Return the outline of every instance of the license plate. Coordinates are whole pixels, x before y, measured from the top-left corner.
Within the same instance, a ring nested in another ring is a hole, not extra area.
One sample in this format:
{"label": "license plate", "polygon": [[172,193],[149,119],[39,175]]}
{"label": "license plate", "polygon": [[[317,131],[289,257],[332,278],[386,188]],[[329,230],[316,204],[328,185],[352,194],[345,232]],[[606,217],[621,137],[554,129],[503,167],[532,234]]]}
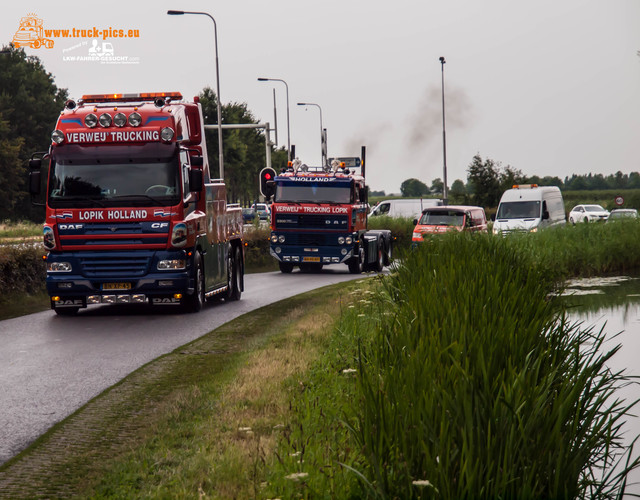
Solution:
{"label": "license plate", "polygon": [[320,257],[314,257],[316,256],[310,257],[312,256],[305,256],[307,257],[303,257],[303,262],[320,262]]}
{"label": "license plate", "polygon": [[131,283],[103,283],[102,288],[104,290],[128,290],[132,288]]}

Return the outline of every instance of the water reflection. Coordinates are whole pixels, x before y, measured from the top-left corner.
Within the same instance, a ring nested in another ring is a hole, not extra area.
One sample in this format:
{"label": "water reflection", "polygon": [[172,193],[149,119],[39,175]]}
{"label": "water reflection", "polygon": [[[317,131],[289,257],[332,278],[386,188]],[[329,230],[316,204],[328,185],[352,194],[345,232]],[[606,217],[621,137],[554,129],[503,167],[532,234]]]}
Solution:
{"label": "water reflection", "polygon": [[[584,327],[593,327],[595,332],[603,328],[607,339],[603,347],[608,351],[620,343],[621,349],[610,359],[609,368],[614,372],[624,370],[627,375],[640,376],[640,368],[638,364],[640,350],[640,278],[624,276],[613,277],[580,279],[568,282],[563,293],[563,302],[567,305],[570,320],[582,322]],[[640,416],[629,418],[625,427],[625,443],[630,444],[636,436],[640,435]],[[632,385],[621,389],[616,394],[629,402],[640,398],[640,386]],[[640,469],[629,475],[629,483],[640,483]],[[636,484],[627,487],[628,493],[640,494],[640,484]],[[634,450],[633,457],[640,455],[640,442]],[[635,408],[634,414],[640,414],[640,406]]]}

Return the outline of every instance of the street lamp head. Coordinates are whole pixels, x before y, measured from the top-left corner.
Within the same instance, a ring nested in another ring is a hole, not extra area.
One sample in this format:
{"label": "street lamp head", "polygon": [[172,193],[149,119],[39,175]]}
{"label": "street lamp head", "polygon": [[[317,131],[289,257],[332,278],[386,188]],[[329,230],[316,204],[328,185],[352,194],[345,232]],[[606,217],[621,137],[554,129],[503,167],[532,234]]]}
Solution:
{"label": "street lamp head", "polygon": [[309,104],[307,103],[297,103],[297,105],[301,106],[305,106]]}
{"label": "street lamp head", "polygon": [[443,64],[447,63],[446,62],[445,58],[442,55],[439,59],[439,61]]}
{"label": "street lamp head", "polygon": [[260,77],[256,79],[259,81],[269,81],[269,79],[267,78]]}
{"label": "street lamp head", "polygon": [[167,13],[169,15],[184,15],[184,11],[172,10],[168,10]]}

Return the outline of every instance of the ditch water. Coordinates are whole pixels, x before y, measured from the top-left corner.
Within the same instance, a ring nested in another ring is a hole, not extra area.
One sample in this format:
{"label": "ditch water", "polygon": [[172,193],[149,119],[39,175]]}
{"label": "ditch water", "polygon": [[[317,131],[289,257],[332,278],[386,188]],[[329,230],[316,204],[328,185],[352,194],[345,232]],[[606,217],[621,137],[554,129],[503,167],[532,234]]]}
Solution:
{"label": "ditch water", "polygon": [[[604,349],[608,351],[620,344],[620,349],[611,359],[608,364],[613,372],[624,370],[627,375],[640,376],[640,277],[617,276],[613,277],[581,279],[569,281],[563,295],[565,303],[569,306],[569,317],[572,322],[577,321],[582,322],[582,328],[593,327],[594,333],[603,329],[606,334]],[[640,433],[640,403],[634,409],[633,413],[638,416],[628,417],[624,429],[624,441],[628,446]],[[630,402],[640,398],[640,385],[630,385],[619,390],[615,395]],[[640,494],[640,470],[638,468],[628,476],[627,493]],[[640,438],[633,451],[633,457],[640,456]]]}

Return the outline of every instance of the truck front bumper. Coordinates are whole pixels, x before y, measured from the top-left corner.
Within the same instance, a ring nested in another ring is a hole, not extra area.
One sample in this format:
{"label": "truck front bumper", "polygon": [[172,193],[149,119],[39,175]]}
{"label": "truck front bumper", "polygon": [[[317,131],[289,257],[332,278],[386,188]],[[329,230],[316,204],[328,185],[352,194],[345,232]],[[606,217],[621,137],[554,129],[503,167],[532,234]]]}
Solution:
{"label": "truck front bumper", "polygon": [[[193,293],[194,285],[191,270],[191,263],[183,250],[178,251],[100,252],[68,252],[50,253],[47,258],[48,268],[52,264],[69,263],[71,270],[67,272],[55,272],[47,271],[46,288],[54,307],[86,307],[90,305],[133,303],[170,304],[180,304],[182,296]],[[184,268],[159,270],[157,265],[161,261],[184,262]]]}
{"label": "truck front bumper", "polygon": [[353,253],[353,247],[342,246],[316,247],[310,247],[290,245],[270,244],[270,254],[279,261],[296,264],[307,263],[318,263],[323,264],[344,263],[352,257]]}

